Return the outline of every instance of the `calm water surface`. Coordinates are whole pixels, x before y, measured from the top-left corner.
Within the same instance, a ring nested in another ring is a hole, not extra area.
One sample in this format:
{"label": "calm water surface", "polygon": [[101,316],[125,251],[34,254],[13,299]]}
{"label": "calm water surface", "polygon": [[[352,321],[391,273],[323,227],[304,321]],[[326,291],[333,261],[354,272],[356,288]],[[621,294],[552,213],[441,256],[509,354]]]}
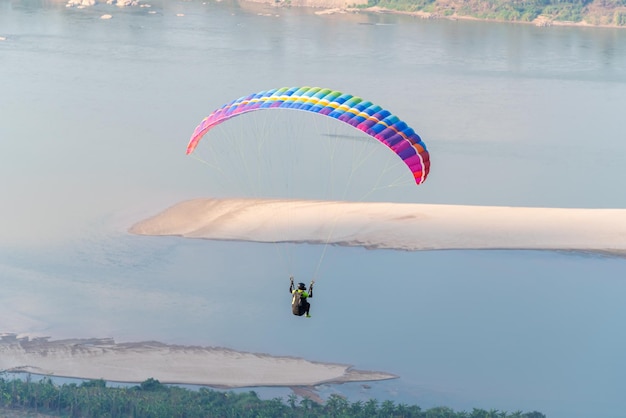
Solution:
{"label": "calm water surface", "polygon": [[[210,345],[351,364],[360,369],[383,370],[401,375],[400,379],[375,384],[367,391],[358,384],[319,388],[322,393],[342,391],[354,400],[373,396],[427,407],[443,404],[459,409],[539,410],[551,417],[620,417],[623,407],[626,337],[623,326],[626,259],[539,251],[449,251],[412,253],[345,248],[328,248],[319,271],[313,321],[304,322],[288,315],[287,270],[274,245],[129,236],[125,231],[131,224],[183,199],[229,195],[229,188],[209,177],[205,166],[184,155],[186,141],[198,121],[219,105],[253,91],[288,85],[320,85],[358,94],[392,109],[421,134],[432,152],[432,173],[425,185],[403,187],[371,196],[372,200],[456,204],[560,207],[626,208],[622,182],[626,175],[623,111],[626,107],[626,31],[424,20],[404,16],[350,15],[317,16],[312,12],[233,3],[163,2],[148,8],[119,9],[108,5],[76,10],[45,2],[0,1],[0,72],[0,281],[0,331],[64,337],[113,337],[120,341],[151,339],[173,343]],[[292,265],[307,278],[322,256],[320,246],[291,246]]]}

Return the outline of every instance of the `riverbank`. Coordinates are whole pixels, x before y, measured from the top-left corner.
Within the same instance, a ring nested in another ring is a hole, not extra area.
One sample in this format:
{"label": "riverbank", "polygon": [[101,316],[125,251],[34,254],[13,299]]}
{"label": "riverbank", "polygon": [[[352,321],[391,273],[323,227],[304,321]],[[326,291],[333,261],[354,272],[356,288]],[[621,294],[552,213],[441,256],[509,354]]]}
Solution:
{"label": "riverbank", "polygon": [[593,24],[583,21],[578,22],[557,20],[547,16],[541,15],[529,21],[494,19],[482,19],[477,17],[453,13],[449,14],[436,12],[414,11],[406,11],[394,10],[375,6],[362,8],[348,7],[329,8],[322,11],[317,11],[316,14],[321,15],[327,15],[349,13],[393,14],[407,15],[422,19],[444,19],[454,21],[460,20],[473,21],[481,21],[499,23],[504,23],[527,24],[542,27],[556,26],[573,27],[623,28],[626,27],[614,24]]}
{"label": "riverbank", "polygon": [[[609,28],[626,28],[626,7],[607,3],[600,0],[596,0],[587,5],[573,16],[579,16],[580,20],[569,20],[563,17],[562,13],[572,13],[566,6],[562,11],[553,9],[550,14],[540,14],[533,18],[526,16],[505,1],[499,3],[475,1],[447,0],[437,0],[428,5],[427,10],[403,10],[377,6],[367,7],[368,0],[242,0],[239,4],[252,3],[269,6],[273,8],[290,7],[298,7],[316,9],[315,13],[319,15],[350,14],[368,13],[373,14],[402,14],[424,19],[470,20],[506,23],[515,23],[530,24],[541,27],[552,26],[598,27]],[[152,7],[159,8],[160,1],[116,0],[47,0],[51,3],[63,4],[67,7],[82,8],[89,7],[104,3],[118,7]],[[406,3],[405,8],[411,8],[410,3]],[[107,20],[112,15],[105,15]],[[504,19],[500,16],[510,16]]]}
{"label": "riverbank", "polygon": [[[581,21],[576,21],[559,18],[559,14],[555,10],[552,15],[540,14],[532,19],[510,10],[505,6],[507,2],[500,4],[510,19],[499,18],[498,7],[492,3],[476,1],[471,2],[451,0],[441,1],[435,1],[428,6],[428,10],[403,10],[377,6],[367,7],[368,0],[245,0],[244,2],[265,4],[275,7],[302,7],[318,9],[315,13],[321,15],[370,13],[371,14],[401,14],[423,19],[467,20],[492,22],[529,24],[542,27],[555,26],[622,28],[626,27],[623,23],[626,18],[626,7],[608,5],[597,0],[586,6],[582,12]],[[410,4],[406,2],[405,6],[409,8]]]}

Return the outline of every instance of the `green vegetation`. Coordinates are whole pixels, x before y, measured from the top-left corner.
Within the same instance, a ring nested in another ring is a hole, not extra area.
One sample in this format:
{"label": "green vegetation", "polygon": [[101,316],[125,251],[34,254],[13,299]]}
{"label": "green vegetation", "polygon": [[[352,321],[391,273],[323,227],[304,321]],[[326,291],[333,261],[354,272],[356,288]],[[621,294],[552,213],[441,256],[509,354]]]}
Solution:
{"label": "green vegetation", "polygon": [[434,17],[448,16],[467,17],[490,20],[527,22],[531,22],[540,17],[544,22],[570,22],[577,23],[584,22],[595,25],[626,26],[626,0],[368,0],[367,8],[375,6],[391,10],[410,12],[422,12],[429,13]]}
{"label": "green vegetation", "polygon": [[87,381],[79,385],[71,384],[56,385],[48,377],[36,382],[15,379],[11,380],[0,378],[0,407],[16,413],[20,410],[24,415],[36,413],[65,417],[97,417],[101,418],[130,417],[163,418],[222,417],[259,417],[275,418],[284,417],[389,417],[447,418],[545,418],[544,414],[537,412],[526,413],[518,412],[510,413],[494,410],[475,409],[471,412],[456,412],[443,406],[422,411],[419,406],[397,405],[390,401],[379,402],[375,400],[351,403],[339,396],[333,395],[323,406],[306,398],[299,400],[296,395],[291,395],[285,404],[282,399],[261,400],[254,391],[243,393],[221,392],[204,388],[194,391],[174,386],[163,385],[157,380],[150,378],[137,386],[124,388],[106,386],[106,382],[102,380]]}

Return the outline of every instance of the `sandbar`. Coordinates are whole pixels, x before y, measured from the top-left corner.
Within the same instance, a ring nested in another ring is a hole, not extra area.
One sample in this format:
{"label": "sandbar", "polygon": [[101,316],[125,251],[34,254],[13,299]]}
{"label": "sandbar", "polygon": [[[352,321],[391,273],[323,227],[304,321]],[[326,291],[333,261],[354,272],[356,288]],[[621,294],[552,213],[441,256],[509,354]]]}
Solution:
{"label": "sandbar", "polygon": [[410,251],[464,249],[523,249],[597,252],[622,256],[626,255],[626,209],[550,208],[421,204],[405,203],[326,201],[238,198],[230,199],[200,198],[181,202],[133,225],[128,231],[133,234],[156,236],[178,236],[188,238],[218,240],[234,240],[260,242],[290,242],[364,247],[370,249],[390,249]]}
{"label": "sandbar", "polygon": [[202,385],[218,388],[232,388],[270,386],[314,386],[325,383],[338,383],[395,379],[395,375],[382,372],[353,370],[350,365],[316,362],[298,358],[236,351],[226,348],[194,346],[170,345],[152,341],[147,342],[117,343],[111,338],[50,340],[46,338],[21,337],[14,334],[5,334],[0,337],[0,371],[33,373],[40,375],[89,379],[100,379],[117,382],[138,383],[150,378],[158,379],[161,383]]}

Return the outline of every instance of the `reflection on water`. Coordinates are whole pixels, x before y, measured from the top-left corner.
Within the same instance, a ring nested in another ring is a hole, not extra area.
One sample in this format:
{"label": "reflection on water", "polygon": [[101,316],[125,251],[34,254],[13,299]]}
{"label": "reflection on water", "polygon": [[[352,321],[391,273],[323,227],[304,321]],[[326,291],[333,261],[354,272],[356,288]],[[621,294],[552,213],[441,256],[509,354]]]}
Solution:
{"label": "reflection on water", "polygon": [[[405,202],[560,207],[626,207],[620,180],[625,177],[622,109],[626,108],[626,31],[426,20],[403,16],[357,14],[322,16],[303,10],[230,3],[155,2],[152,8],[121,9],[103,4],[92,8],[68,9],[61,3],[0,1],[0,79],[12,81],[0,86],[0,172],[3,203],[0,207],[0,276],[4,278],[0,306],[0,331],[64,337],[113,337],[120,342],[154,339],[164,342],[230,346],[237,349],[351,364],[360,369],[383,370],[403,376],[399,380],[374,386],[373,393],[426,407],[444,402],[456,408],[538,409],[553,417],[620,416],[625,336],[622,331],[625,259],[541,252],[459,251],[410,253],[335,247],[324,256],[313,307],[314,320],[304,323],[288,315],[287,272],[274,245],[128,236],[129,225],[182,200],[224,194],[223,185],[211,181],[204,166],[183,154],[192,129],[212,109],[249,92],[286,85],[321,85],[361,95],[393,110],[421,134],[432,154],[432,174],[423,186],[403,188],[378,198]],[[305,281],[320,258],[320,247],[303,245],[290,249]],[[305,327],[297,343],[292,337],[292,327]],[[357,387],[347,390],[351,396],[364,396]]]}

